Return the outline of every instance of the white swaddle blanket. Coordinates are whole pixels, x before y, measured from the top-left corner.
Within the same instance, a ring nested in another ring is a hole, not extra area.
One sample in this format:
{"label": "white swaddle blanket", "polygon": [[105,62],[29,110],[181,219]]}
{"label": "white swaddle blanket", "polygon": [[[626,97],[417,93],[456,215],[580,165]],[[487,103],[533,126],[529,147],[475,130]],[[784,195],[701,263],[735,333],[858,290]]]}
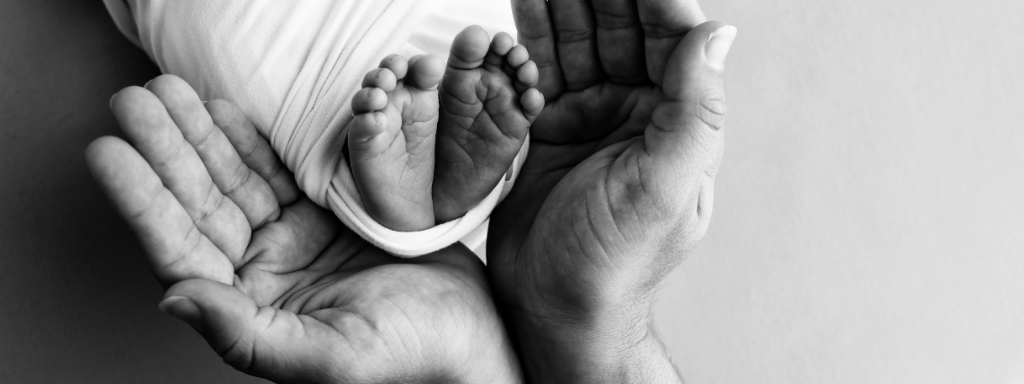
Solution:
{"label": "white swaddle blanket", "polygon": [[363,75],[389,53],[415,54],[434,53],[446,58],[452,39],[462,28],[476,23],[493,34],[500,30],[516,35],[508,0],[301,0],[293,1],[167,0],[104,0],[120,30],[148,53],[164,73],[174,74],[186,80],[204,100],[219,98],[236,103],[251,119],[294,175],[300,187],[315,203],[331,209],[349,227],[380,248],[400,256],[417,256],[435,251],[462,240],[473,250],[484,241],[488,215],[511,187],[529,148],[525,144],[514,162],[511,179],[501,181],[487,197],[463,217],[419,232],[396,232],[373,220],[364,208],[342,151],[347,133],[343,127],[352,117],[350,99],[360,88]]}

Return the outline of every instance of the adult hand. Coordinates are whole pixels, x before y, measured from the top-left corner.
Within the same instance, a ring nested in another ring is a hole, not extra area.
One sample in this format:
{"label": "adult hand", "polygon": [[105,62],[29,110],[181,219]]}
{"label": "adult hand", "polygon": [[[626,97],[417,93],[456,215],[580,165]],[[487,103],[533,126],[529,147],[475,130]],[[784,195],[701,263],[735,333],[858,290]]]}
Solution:
{"label": "adult hand", "polygon": [[129,87],[115,95],[110,104],[131,144],[114,137],[99,138],[88,147],[87,158],[94,175],[141,240],[158,279],[169,288],[160,308],[196,328],[225,361],[241,371],[280,382],[519,382],[518,365],[492,303],[481,263],[464,247],[456,246],[412,260],[399,260],[371,246],[340,224],[333,215],[301,196],[293,180],[266,142],[238,109],[224,101],[212,101],[205,105],[183,79],[162,75],[143,88]]}
{"label": "adult hand", "polygon": [[647,382],[679,380],[651,328],[650,311],[657,285],[705,235],[711,214],[714,178],[723,149],[723,126],[726,109],[722,80],[723,63],[736,31],[719,22],[707,22],[694,0],[512,0],[520,40],[541,70],[540,88],[549,102],[531,129],[531,151],[512,192],[492,215],[488,248],[488,270],[497,300],[515,341],[528,380],[542,382]]}

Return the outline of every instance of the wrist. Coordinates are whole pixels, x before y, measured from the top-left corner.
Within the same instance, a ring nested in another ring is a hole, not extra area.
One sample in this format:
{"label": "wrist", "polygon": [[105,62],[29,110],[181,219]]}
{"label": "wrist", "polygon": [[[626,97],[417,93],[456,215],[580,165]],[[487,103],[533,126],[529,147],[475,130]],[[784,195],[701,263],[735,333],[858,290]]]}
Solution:
{"label": "wrist", "polygon": [[653,327],[651,312],[651,299],[642,298],[628,303],[600,305],[585,309],[539,311],[535,308],[529,309],[517,306],[505,306],[503,312],[507,326],[513,335],[524,372],[528,382],[589,383],[670,383],[679,382],[678,376]]}

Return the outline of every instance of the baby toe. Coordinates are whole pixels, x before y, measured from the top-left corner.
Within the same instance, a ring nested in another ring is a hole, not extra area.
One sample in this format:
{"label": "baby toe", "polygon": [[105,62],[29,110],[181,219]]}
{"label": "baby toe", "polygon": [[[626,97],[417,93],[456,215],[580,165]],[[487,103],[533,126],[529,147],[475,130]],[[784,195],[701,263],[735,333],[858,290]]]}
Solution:
{"label": "baby toe", "polygon": [[388,100],[386,92],[379,88],[363,88],[355,94],[352,100],[352,104],[353,113],[360,114],[383,109],[386,105]]}
{"label": "baby toe", "polygon": [[514,45],[509,52],[506,57],[506,61],[509,67],[516,69],[518,68],[529,60],[529,55],[528,51],[525,46],[519,45]]}
{"label": "baby toe", "polygon": [[363,80],[362,85],[363,88],[379,88],[386,92],[391,92],[396,88],[398,79],[396,75],[390,69],[384,68],[378,68],[370,71],[366,74]]}
{"label": "baby toe", "polygon": [[387,117],[382,111],[356,115],[350,124],[348,134],[348,141],[350,149],[350,156],[353,162],[365,159],[377,155],[383,151],[391,140],[380,140],[385,136]]}
{"label": "baby toe", "polygon": [[486,63],[493,68],[502,68],[505,64],[505,58],[514,45],[514,41],[508,33],[500,32],[494,38],[491,42],[488,53],[485,59]]}
{"label": "baby toe", "polygon": [[533,122],[536,117],[540,114],[543,109],[545,102],[543,95],[535,88],[529,88],[520,96],[520,101],[524,114],[529,121]]}
{"label": "baby toe", "polygon": [[530,60],[520,66],[516,72],[516,78],[519,83],[529,87],[533,87],[537,85],[539,81],[539,71],[535,61]]}
{"label": "baby toe", "polygon": [[391,70],[392,72],[398,80],[405,78],[409,67],[409,60],[403,56],[396,54],[391,54],[384,58],[380,63],[379,68],[383,68]]}
{"label": "baby toe", "polygon": [[495,36],[493,40],[491,41],[490,50],[492,53],[500,56],[504,56],[508,54],[515,44],[514,40],[508,33],[502,32],[498,32]]}

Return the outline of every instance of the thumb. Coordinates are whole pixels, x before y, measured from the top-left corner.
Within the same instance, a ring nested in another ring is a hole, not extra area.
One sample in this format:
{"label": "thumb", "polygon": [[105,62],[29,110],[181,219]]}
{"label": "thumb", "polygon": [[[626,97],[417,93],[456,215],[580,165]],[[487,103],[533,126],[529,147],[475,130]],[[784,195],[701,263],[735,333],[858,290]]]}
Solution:
{"label": "thumb", "polygon": [[[654,173],[671,185],[671,196],[686,196],[687,203],[678,207],[691,212],[696,220],[685,220],[690,240],[700,240],[709,227],[713,201],[714,178],[724,149],[724,128],[726,109],[723,81],[724,62],[737,31],[735,27],[712,21],[704,23],[691,30],[674,50],[667,63],[662,88],[666,98],[655,107],[644,136],[647,153],[653,159]],[[691,241],[686,247],[696,246],[696,242]]]}
{"label": "thumb", "polygon": [[326,326],[321,323],[303,321],[295,313],[271,307],[258,307],[253,299],[234,287],[208,280],[196,279],[179,282],[169,289],[159,307],[164,312],[187,323],[201,333],[213,349],[230,365],[240,371],[275,381],[292,381],[321,377],[330,364],[324,361],[325,352],[322,343],[316,343],[307,336],[320,332],[305,328]]}
{"label": "thumb", "polygon": [[691,30],[678,45],[668,60],[662,87],[666,97],[653,111],[650,125],[646,133],[648,152],[666,164],[686,171],[690,180],[697,173],[708,172],[708,167],[717,164],[717,158],[723,137],[726,109],[723,81],[724,61],[737,32],[736,28],[719,22],[711,21],[702,24]]}

